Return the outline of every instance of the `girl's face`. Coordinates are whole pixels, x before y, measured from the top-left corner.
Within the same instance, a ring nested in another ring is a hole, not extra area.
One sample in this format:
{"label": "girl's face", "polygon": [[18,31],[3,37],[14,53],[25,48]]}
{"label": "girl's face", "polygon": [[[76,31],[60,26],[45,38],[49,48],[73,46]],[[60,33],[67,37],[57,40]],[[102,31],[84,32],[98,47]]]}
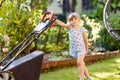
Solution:
{"label": "girl's face", "polygon": [[76,18],[78,17],[74,17],[70,19],[69,20],[70,25],[75,26],[79,26],[80,24],[80,19]]}

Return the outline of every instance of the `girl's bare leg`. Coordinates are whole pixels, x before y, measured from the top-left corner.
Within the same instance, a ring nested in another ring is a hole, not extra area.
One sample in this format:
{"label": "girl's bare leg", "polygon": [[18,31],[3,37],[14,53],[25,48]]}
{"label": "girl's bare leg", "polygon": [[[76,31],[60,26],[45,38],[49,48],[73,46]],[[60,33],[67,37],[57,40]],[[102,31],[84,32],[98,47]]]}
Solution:
{"label": "girl's bare leg", "polygon": [[84,67],[84,60],[85,54],[81,54],[81,55],[77,57],[77,63],[79,71],[80,79],[80,80],[84,80],[84,70],[85,72]]}
{"label": "girl's bare leg", "polygon": [[90,76],[87,69],[85,65],[85,62],[84,64],[84,73],[87,78],[90,78]]}

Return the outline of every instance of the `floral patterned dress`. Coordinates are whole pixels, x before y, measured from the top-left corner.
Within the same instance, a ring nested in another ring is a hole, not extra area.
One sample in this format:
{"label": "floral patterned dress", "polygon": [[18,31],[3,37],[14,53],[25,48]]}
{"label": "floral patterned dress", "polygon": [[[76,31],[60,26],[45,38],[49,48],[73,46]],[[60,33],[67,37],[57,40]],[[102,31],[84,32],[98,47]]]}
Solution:
{"label": "floral patterned dress", "polygon": [[69,30],[68,28],[69,32],[69,36],[70,44],[69,49],[70,47],[69,51],[70,49],[70,55],[74,57],[76,57],[80,55],[81,54],[85,54],[86,52],[85,44],[83,36],[83,32],[87,30],[83,27],[78,28],[80,29],[75,29],[74,27],[70,26]]}

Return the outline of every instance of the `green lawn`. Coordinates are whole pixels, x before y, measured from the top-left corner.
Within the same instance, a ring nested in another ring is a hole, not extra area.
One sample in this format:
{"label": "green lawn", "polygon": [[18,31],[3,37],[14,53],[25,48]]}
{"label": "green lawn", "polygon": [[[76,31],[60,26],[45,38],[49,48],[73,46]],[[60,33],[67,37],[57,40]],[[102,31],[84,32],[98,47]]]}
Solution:
{"label": "green lawn", "polygon": [[[114,58],[100,61],[95,63],[91,65],[87,65],[87,67],[91,76],[92,80],[120,80],[120,57],[116,57],[118,58]],[[70,67],[64,68],[57,70],[46,73],[42,73],[41,76],[40,80],[79,80],[78,70],[76,66],[74,67]]]}

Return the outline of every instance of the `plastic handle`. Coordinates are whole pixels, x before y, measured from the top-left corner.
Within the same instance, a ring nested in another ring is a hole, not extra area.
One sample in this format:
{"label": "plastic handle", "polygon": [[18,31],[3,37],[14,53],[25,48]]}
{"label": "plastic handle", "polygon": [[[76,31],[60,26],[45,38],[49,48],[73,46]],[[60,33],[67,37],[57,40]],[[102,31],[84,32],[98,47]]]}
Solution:
{"label": "plastic handle", "polygon": [[49,17],[49,21],[52,21],[54,18],[54,13],[51,11],[49,11],[45,13],[44,14],[41,20],[42,21],[44,21],[45,17],[47,16],[45,15],[51,14],[50,19]]}

